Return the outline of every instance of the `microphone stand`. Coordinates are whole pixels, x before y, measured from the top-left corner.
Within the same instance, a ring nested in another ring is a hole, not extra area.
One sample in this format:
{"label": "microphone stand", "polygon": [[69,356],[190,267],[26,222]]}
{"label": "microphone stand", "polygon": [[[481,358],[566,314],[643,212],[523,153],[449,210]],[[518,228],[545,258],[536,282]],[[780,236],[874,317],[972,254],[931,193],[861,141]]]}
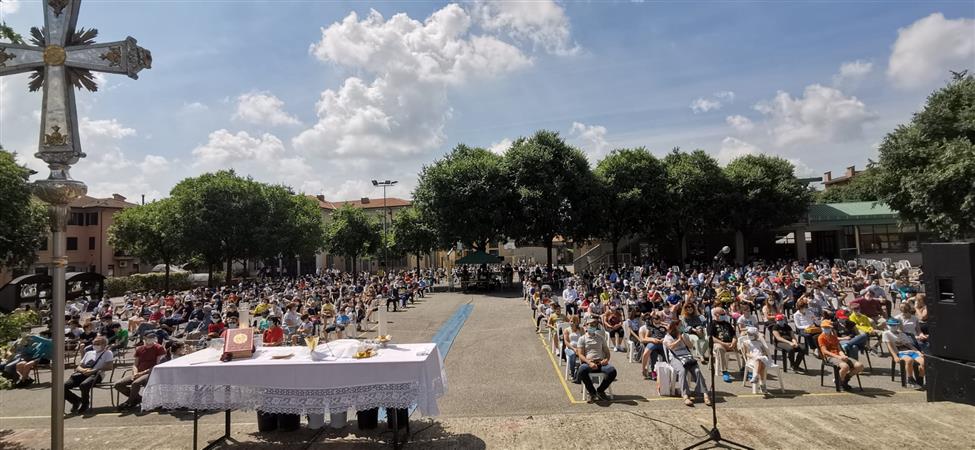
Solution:
{"label": "microphone stand", "polygon": [[[717,446],[722,444],[726,446],[731,445],[747,450],[753,450],[752,448],[722,437],[718,425],[716,410],[717,399],[716,395],[715,372],[715,367],[717,363],[713,350],[713,338],[711,334],[713,315],[709,309],[706,315],[707,345],[710,361],[710,378],[712,421],[712,427],[705,438],[685,448],[684,450],[690,450],[708,443],[712,443]],[[713,302],[714,298],[709,294],[707,290],[711,285],[718,266],[717,262],[723,253],[719,251],[712,263],[712,272],[709,278],[701,301],[708,300]],[[710,299],[704,298],[704,296],[712,297]]]}

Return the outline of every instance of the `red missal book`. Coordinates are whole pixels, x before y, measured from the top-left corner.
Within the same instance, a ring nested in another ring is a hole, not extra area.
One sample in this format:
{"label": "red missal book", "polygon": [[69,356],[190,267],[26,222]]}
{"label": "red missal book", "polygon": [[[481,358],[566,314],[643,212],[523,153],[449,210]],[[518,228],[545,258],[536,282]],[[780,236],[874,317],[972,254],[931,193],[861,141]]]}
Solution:
{"label": "red missal book", "polygon": [[254,351],[254,328],[237,328],[225,330],[226,335],[224,343],[224,353],[232,355],[234,359],[241,358],[247,358],[252,356]]}

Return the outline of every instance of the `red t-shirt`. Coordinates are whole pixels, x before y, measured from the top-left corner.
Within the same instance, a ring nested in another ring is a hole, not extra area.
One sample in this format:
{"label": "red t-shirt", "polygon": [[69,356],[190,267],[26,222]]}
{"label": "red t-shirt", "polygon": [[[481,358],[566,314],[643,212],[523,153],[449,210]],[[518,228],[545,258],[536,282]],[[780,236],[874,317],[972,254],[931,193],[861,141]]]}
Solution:
{"label": "red t-shirt", "polygon": [[225,326],[223,322],[219,322],[217,323],[213,323],[208,326],[208,333],[211,334],[221,334]]}
{"label": "red t-shirt", "polygon": [[283,342],[284,338],[283,329],[280,327],[272,327],[265,331],[263,337],[263,341],[265,344]]}
{"label": "red t-shirt", "polygon": [[160,357],[166,354],[165,348],[161,345],[157,343],[152,343],[137,347],[134,353],[135,361],[135,367],[137,372],[141,372],[155,366]]}
{"label": "red t-shirt", "polygon": [[162,319],[163,315],[163,314],[161,310],[156,310],[155,312],[151,313],[148,320],[157,322]]}

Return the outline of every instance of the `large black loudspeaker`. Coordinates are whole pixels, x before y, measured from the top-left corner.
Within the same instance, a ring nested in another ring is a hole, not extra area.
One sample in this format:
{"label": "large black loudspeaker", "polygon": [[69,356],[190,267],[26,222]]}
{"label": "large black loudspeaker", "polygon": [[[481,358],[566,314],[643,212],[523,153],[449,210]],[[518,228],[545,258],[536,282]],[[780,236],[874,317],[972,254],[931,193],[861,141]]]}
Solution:
{"label": "large black loudspeaker", "polygon": [[975,291],[972,284],[975,279],[975,243],[932,243],[922,245],[924,282],[927,297],[930,351],[931,354],[944,358],[975,362]]}
{"label": "large black loudspeaker", "polygon": [[946,359],[931,355],[925,355],[927,401],[948,401],[975,405],[975,363],[971,362],[967,363],[961,361]]}

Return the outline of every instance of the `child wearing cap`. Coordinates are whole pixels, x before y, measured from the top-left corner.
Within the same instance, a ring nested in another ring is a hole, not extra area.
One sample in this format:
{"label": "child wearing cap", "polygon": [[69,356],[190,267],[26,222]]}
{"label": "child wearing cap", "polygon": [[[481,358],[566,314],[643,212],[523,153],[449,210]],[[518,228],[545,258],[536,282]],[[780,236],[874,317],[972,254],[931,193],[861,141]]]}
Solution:
{"label": "child wearing cap", "polygon": [[863,371],[863,365],[858,361],[846,355],[840,346],[838,337],[836,336],[833,324],[830,320],[823,320],[820,324],[822,332],[817,339],[821,355],[829,364],[834,366],[839,367],[840,383],[843,389],[848,391],[853,390],[848,381],[853,377]]}
{"label": "child wearing cap", "polygon": [[[886,344],[895,364],[902,361],[904,362],[904,369],[909,371],[908,382],[911,386],[919,386],[923,387],[923,377],[925,376],[924,359],[923,355],[916,347],[908,334],[904,332],[902,323],[899,319],[891,318],[886,321],[888,330],[883,333],[882,340]],[[915,378],[915,365],[916,363],[917,376]]]}

